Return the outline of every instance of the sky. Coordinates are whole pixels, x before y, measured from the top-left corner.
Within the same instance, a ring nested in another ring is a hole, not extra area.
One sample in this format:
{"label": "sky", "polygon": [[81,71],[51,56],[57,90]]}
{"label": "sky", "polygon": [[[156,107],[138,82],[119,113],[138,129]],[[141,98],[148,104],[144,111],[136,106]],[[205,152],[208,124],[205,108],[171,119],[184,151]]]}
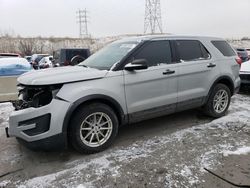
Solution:
{"label": "sky", "polygon": [[[0,33],[12,33],[27,37],[41,36],[44,37],[79,37],[79,28],[76,17],[76,11],[79,9],[87,9],[89,22],[88,25],[90,34],[94,37],[98,37],[113,36],[127,34],[143,34],[144,28],[145,0],[0,0]],[[250,0],[161,0],[161,5],[163,32],[181,35],[198,35],[215,36],[227,38],[240,38],[246,36],[250,37]]]}

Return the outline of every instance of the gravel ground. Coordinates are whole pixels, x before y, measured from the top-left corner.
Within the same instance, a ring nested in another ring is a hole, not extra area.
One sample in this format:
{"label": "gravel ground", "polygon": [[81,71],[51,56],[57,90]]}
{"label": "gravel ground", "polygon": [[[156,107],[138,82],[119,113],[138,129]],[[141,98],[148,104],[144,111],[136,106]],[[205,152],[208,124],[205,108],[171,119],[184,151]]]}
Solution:
{"label": "gravel ground", "polygon": [[[22,188],[37,187],[74,187],[78,188],[91,187],[162,187],[170,188],[187,187],[229,187],[231,186],[208,173],[204,168],[220,173],[223,176],[229,176],[234,181],[238,181],[246,183],[250,178],[250,132],[250,95],[246,93],[234,95],[228,114],[224,117],[215,120],[202,115],[196,110],[191,110],[155,119],[124,127],[120,130],[119,135],[114,144],[107,150],[98,154],[86,155],[81,155],[70,149],[62,152],[33,152],[18,144],[14,138],[6,138],[4,128],[8,122],[8,115],[13,110],[10,103],[0,104],[0,187],[18,187]],[[237,174],[232,173],[233,168],[239,169],[242,163],[241,169]],[[231,175],[226,171],[231,170]],[[236,157],[237,153],[240,157]],[[235,164],[235,166],[229,164]]]}

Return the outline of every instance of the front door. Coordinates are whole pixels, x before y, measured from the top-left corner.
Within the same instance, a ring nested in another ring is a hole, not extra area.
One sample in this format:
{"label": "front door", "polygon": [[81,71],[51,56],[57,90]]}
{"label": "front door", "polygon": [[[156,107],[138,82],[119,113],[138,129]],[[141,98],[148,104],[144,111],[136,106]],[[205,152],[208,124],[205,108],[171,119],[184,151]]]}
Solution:
{"label": "front door", "polygon": [[147,119],[165,114],[171,113],[175,111],[176,107],[177,97],[177,85],[178,65],[172,62],[172,54],[171,52],[170,41],[152,41],[144,45],[138,50],[133,54],[131,60],[140,59],[146,59],[148,63],[148,69],[142,70],[132,71],[128,71],[124,70],[124,75],[125,89],[126,99],[130,122],[135,122],[139,121],[143,119]]}

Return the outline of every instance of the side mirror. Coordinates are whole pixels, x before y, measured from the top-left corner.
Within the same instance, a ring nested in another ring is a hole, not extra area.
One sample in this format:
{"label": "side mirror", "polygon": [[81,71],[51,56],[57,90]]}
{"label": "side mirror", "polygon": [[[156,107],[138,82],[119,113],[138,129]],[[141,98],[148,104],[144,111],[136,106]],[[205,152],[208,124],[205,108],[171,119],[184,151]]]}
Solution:
{"label": "side mirror", "polygon": [[146,59],[139,59],[132,61],[133,62],[126,64],[128,65],[125,65],[124,69],[128,71],[141,70],[146,69],[148,68],[147,61]]}

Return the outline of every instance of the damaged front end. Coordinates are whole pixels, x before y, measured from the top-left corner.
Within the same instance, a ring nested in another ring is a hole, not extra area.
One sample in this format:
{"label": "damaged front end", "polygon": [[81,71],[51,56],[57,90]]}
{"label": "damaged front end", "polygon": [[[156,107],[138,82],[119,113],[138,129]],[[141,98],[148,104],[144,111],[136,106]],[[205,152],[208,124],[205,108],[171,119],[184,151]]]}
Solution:
{"label": "damaged front end", "polygon": [[51,100],[56,97],[56,95],[62,86],[63,85],[56,85],[36,86],[28,86],[20,84],[17,86],[18,92],[18,99],[17,101],[13,101],[12,103],[16,111],[32,107],[35,108],[37,108],[50,104]]}

